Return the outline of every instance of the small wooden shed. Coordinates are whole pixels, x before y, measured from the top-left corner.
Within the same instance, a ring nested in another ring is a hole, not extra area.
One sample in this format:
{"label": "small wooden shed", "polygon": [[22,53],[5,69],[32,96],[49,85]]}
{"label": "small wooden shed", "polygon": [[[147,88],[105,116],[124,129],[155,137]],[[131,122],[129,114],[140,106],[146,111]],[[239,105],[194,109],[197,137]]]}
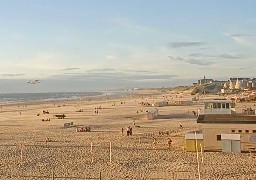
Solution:
{"label": "small wooden shed", "polygon": [[153,104],[154,107],[161,107],[169,105],[167,104],[169,103],[165,100],[161,100],[163,101],[158,101]]}
{"label": "small wooden shed", "polygon": [[152,120],[156,118],[158,115],[158,109],[154,108],[150,109],[147,113],[147,118],[148,120]]}

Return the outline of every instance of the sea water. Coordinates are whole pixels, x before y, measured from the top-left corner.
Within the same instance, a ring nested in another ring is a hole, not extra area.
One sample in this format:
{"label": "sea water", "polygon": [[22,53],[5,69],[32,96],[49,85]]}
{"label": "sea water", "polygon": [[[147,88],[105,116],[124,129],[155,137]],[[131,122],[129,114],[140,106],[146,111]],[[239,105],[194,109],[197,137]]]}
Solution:
{"label": "sea water", "polygon": [[59,92],[39,93],[8,93],[0,94],[0,102],[1,104],[6,103],[27,102],[36,101],[50,101],[67,100],[78,99],[83,98],[88,99],[96,97],[103,97],[107,96],[109,97],[113,96],[118,97],[129,95],[127,92],[119,91],[111,91],[107,92]]}

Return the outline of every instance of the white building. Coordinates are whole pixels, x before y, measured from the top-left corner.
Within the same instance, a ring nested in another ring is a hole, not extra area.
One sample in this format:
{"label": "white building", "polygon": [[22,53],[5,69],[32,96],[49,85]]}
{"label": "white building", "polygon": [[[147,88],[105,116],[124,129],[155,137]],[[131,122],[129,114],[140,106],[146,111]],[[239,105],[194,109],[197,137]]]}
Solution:
{"label": "white building", "polygon": [[204,103],[204,107],[203,112],[200,112],[200,114],[232,114],[232,112],[235,112],[235,103],[231,100],[221,100],[215,99],[213,100],[205,100]]}

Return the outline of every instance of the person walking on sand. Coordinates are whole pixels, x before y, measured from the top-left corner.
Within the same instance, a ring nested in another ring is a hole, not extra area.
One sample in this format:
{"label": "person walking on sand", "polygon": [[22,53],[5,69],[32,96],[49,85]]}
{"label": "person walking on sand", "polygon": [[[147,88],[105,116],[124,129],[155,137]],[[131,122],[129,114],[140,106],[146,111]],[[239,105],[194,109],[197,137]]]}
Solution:
{"label": "person walking on sand", "polygon": [[170,138],[168,138],[167,143],[169,149],[171,149],[172,141]]}
{"label": "person walking on sand", "polygon": [[157,141],[156,143],[156,138],[154,136],[153,139],[152,145],[153,149],[156,149]]}
{"label": "person walking on sand", "polygon": [[132,127],[129,126],[129,133],[131,137],[132,135]]}
{"label": "person walking on sand", "polygon": [[183,129],[183,126],[181,122],[180,124],[180,128]]}
{"label": "person walking on sand", "polygon": [[127,136],[129,136],[130,132],[130,128],[128,127],[126,128]]}

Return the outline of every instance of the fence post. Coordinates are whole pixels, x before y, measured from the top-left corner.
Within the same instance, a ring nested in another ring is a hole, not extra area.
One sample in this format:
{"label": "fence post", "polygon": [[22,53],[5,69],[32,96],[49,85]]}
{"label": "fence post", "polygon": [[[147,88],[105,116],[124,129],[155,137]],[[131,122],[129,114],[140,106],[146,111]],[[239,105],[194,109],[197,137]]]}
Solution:
{"label": "fence post", "polygon": [[52,169],[52,180],[56,179],[55,178],[54,169]]}
{"label": "fence post", "polygon": [[200,173],[200,165],[199,160],[198,147],[197,136],[196,135],[197,135],[195,131],[195,140],[196,142],[195,141],[196,148],[197,160],[197,164],[198,168],[197,166],[198,174],[198,180],[201,180]]}
{"label": "fence post", "polygon": [[21,143],[20,148],[21,148],[20,151],[20,162],[22,165],[23,161],[23,145]]}
{"label": "fence post", "polygon": [[91,163],[93,163],[93,145],[91,141]]}
{"label": "fence post", "polygon": [[109,150],[110,155],[109,153],[110,159],[110,164],[112,161],[112,145],[110,141],[110,152]]}
{"label": "fence post", "polygon": [[200,144],[201,156],[201,163],[205,162],[204,161],[203,153],[203,149],[201,143]]}

